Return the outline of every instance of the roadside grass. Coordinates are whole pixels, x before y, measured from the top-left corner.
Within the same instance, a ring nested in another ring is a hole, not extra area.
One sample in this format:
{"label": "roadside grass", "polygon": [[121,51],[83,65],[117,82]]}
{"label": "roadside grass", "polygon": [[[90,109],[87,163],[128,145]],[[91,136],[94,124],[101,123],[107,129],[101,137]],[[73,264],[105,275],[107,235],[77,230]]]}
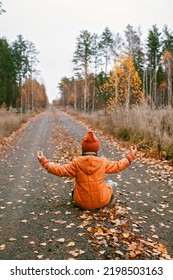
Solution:
{"label": "roadside grass", "polygon": [[138,146],[138,150],[145,153],[145,156],[150,156],[158,159],[167,160],[173,165],[173,108],[169,107],[166,107],[158,109],[152,109],[146,105],[140,105],[132,108],[129,112],[128,119],[125,113],[125,109],[120,107],[114,108],[114,110],[104,110],[96,111],[90,114],[85,114],[80,112],[76,112],[71,109],[66,109],[66,112],[75,116],[81,119],[91,125],[95,129],[99,129],[108,134],[112,136],[123,145],[127,146],[134,144]]}
{"label": "roadside grass", "polygon": [[7,111],[4,109],[0,109],[0,144],[2,144],[4,143],[4,139],[9,136],[18,129],[19,129],[22,124],[27,122],[29,118],[33,116],[33,114],[31,113],[22,114],[18,114]]}

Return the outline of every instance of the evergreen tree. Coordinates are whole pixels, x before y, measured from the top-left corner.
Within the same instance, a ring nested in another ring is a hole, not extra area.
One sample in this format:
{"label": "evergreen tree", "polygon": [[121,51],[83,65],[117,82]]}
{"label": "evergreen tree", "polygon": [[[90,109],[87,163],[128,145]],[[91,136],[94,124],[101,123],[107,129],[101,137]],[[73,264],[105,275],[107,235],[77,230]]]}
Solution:
{"label": "evergreen tree", "polygon": [[[86,30],[82,30],[84,31],[81,31],[79,37],[77,37],[76,44],[76,49],[74,53],[74,55],[73,62],[74,62],[76,66],[80,67],[81,70],[84,77],[84,104],[83,106],[85,114],[87,110],[87,99],[89,94],[88,91],[88,82],[89,64],[90,64],[93,53],[92,45],[92,41],[93,37],[92,37],[91,33]],[[89,102],[88,104],[88,109],[89,107]]]}
{"label": "evergreen tree", "polygon": [[166,72],[167,78],[167,93],[164,99],[166,105],[173,105],[173,93],[172,89],[173,85],[172,86],[173,74],[173,32],[169,30],[168,26],[165,25],[163,29],[163,35],[162,39],[163,49],[163,61]]}
{"label": "evergreen tree", "polygon": [[105,71],[106,76],[107,74],[108,68],[108,64],[110,60],[110,56],[112,52],[113,48],[113,37],[112,32],[108,29],[110,28],[106,27],[101,35],[100,44],[99,42],[99,47],[102,53],[102,56],[104,57]]}
{"label": "evergreen tree", "polygon": [[22,88],[22,79],[25,78],[29,67],[29,63],[27,55],[27,45],[22,35],[18,35],[17,38],[12,45],[13,49],[13,53],[15,66],[17,75],[17,78],[19,86],[19,94],[21,106],[21,111],[23,107],[22,94],[21,92]]}
{"label": "evergreen tree", "polygon": [[7,107],[11,106],[9,105],[14,105],[15,101],[16,80],[16,74],[14,65],[14,61],[12,51],[12,49],[8,42],[5,38],[1,38],[0,41],[0,106],[4,101]]}
{"label": "evergreen tree", "polygon": [[125,36],[126,40],[125,46],[128,53],[130,53],[131,56],[134,62],[135,67],[139,74],[142,81],[143,75],[144,55],[143,47],[141,41],[141,31],[139,27],[137,32],[131,25],[127,25],[125,32]]}
{"label": "evergreen tree", "polygon": [[163,47],[163,51],[166,50],[172,53],[173,56],[173,32],[169,30],[168,26],[166,24],[163,29],[162,43]]}
{"label": "evergreen tree", "polygon": [[0,2],[0,15],[6,11],[2,8],[2,2]]}
{"label": "evergreen tree", "polygon": [[153,25],[151,30],[149,30],[149,32],[147,40],[147,55],[149,63],[148,69],[149,67],[149,71],[150,79],[149,77],[150,83],[150,91],[149,89],[151,100],[151,106],[153,105],[153,101],[155,105],[158,106],[157,89],[157,67],[159,66],[161,54],[161,44],[160,37],[161,33],[157,27],[157,25]]}

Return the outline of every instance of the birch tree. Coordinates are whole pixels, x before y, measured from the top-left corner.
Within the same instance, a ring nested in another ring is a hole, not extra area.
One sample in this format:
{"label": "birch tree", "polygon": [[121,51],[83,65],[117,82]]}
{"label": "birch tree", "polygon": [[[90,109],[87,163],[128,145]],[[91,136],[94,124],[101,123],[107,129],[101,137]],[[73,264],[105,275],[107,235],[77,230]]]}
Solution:
{"label": "birch tree", "polygon": [[135,67],[138,72],[141,79],[142,79],[143,75],[144,56],[144,52],[143,47],[141,40],[141,30],[139,26],[137,30],[135,30],[133,26],[129,25],[128,24],[125,30],[125,39],[126,37],[125,46],[125,51],[127,51],[131,55],[134,62]]}
{"label": "birch tree", "polygon": [[169,51],[165,50],[163,56],[163,61],[167,74],[167,105],[172,105],[172,70],[171,72],[173,63],[173,57],[171,53]]}
{"label": "birch tree", "polygon": [[172,104],[173,105],[172,97],[173,97],[172,87],[173,61],[173,32],[169,30],[168,26],[166,24],[163,29],[163,36],[162,40],[163,48],[163,61],[167,74],[167,104],[170,105]]}
{"label": "birch tree", "polygon": [[[141,83],[142,83],[137,71],[136,71],[133,60],[130,54],[122,54],[117,60],[116,64],[110,75],[109,82],[108,81],[107,86],[110,93],[112,89],[112,94],[110,99],[112,106],[121,105],[125,107],[126,115],[128,116],[129,109],[132,104],[139,104],[141,100],[142,96]],[[115,79],[116,79],[117,89],[117,96],[115,96],[114,87],[115,83]]]}

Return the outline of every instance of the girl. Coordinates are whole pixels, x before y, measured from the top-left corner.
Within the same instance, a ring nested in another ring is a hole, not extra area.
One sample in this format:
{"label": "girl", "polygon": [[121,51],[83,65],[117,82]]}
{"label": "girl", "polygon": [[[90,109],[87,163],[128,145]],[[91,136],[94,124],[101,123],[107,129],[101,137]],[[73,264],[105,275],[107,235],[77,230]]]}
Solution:
{"label": "girl", "polygon": [[82,139],[82,154],[71,162],[67,164],[61,165],[53,163],[48,161],[46,157],[44,156],[42,151],[37,151],[37,157],[41,164],[48,172],[58,176],[65,177],[70,177],[75,178],[75,185],[73,195],[74,202],[80,207],[84,209],[91,210],[103,207],[107,205],[112,201],[113,195],[113,189],[115,189],[115,184],[112,180],[105,181],[105,174],[117,173],[123,170],[128,167],[135,158],[137,150],[136,146],[132,146],[128,155],[124,158],[119,161],[110,161],[103,157],[99,157],[97,154],[100,147],[100,143],[99,140],[92,131],[88,131],[87,135]]}

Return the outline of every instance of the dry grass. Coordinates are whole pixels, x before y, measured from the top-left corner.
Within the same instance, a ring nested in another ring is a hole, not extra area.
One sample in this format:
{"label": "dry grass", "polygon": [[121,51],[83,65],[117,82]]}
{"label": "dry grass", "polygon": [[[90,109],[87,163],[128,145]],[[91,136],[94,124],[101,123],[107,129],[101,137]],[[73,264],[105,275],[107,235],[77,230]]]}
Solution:
{"label": "dry grass", "polygon": [[17,114],[9,112],[4,109],[0,109],[0,144],[3,144],[4,140],[4,138],[9,136],[15,131],[24,123],[26,123],[29,117],[31,117],[31,115],[29,114]]}
{"label": "dry grass", "polygon": [[173,108],[169,107],[162,108],[157,110],[151,110],[151,108],[146,105],[136,106],[129,111],[128,121],[127,119],[124,108],[116,108],[113,110],[104,110],[95,112],[89,115],[85,115],[80,113],[77,115],[84,120],[87,120],[95,129],[99,128],[104,132],[109,134],[126,144],[135,144],[138,146],[138,150],[144,151],[146,155],[153,156],[156,158],[159,158],[169,160],[173,160]]}

